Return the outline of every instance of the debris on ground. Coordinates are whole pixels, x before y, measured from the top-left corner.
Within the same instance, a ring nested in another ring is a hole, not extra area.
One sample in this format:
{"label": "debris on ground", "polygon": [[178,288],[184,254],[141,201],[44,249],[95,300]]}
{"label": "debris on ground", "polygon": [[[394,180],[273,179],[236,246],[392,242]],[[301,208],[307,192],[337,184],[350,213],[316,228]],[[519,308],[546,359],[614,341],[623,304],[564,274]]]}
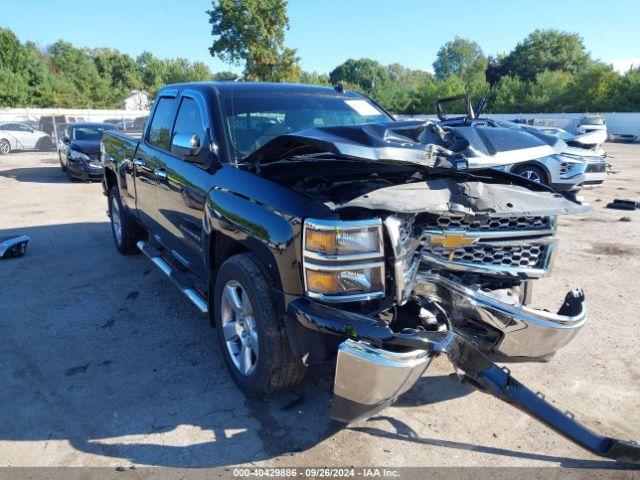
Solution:
{"label": "debris on ground", "polygon": [[632,200],[626,199],[614,199],[614,201],[606,205],[607,208],[625,210],[633,210],[640,209],[640,203]]}
{"label": "debris on ground", "polygon": [[0,259],[15,258],[24,256],[26,253],[27,244],[29,243],[30,239],[27,235],[21,235],[19,236],[10,237],[6,238],[0,238]]}

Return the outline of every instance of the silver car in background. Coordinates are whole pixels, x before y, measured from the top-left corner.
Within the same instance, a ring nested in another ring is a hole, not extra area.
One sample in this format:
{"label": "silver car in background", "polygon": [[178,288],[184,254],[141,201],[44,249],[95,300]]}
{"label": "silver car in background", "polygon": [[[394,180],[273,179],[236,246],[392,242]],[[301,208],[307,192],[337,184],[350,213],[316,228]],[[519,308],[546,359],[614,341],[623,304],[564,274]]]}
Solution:
{"label": "silver car in background", "polygon": [[43,150],[52,147],[51,138],[44,132],[35,129],[27,124],[19,122],[5,122],[0,124],[0,155],[4,155],[8,154],[12,151],[25,150],[32,150],[36,149]]}
{"label": "silver car in background", "polygon": [[[606,177],[606,160],[597,150],[569,146],[565,146],[561,152],[557,154],[541,157],[527,162],[509,166],[504,169],[512,173],[517,174],[536,182],[546,184],[559,191],[567,191],[576,192],[583,189],[594,188],[602,186]],[[504,121],[495,121],[500,126],[510,128],[533,129],[542,133],[552,135],[564,141],[569,140],[548,131],[549,127],[535,127]]]}

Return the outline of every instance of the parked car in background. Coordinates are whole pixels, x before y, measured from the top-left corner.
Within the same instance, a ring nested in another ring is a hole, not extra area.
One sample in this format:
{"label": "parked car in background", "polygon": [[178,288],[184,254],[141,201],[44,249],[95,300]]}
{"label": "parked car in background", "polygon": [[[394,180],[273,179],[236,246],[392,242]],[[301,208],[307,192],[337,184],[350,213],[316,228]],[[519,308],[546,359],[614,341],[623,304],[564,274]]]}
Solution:
{"label": "parked car in background", "polygon": [[538,137],[546,137],[546,143],[558,143],[558,153],[537,156],[526,161],[498,167],[502,170],[521,176],[535,182],[550,186],[558,191],[567,191],[575,193],[582,189],[600,187],[606,177],[606,163],[603,157],[594,150],[569,146],[566,142],[570,142],[576,137],[562,129],[554,127],[531,126],[525,123],[518,123],[507,121],[484,118],[458,118],[440,121],[439,124],[442,128],[466,125],[478,128],[500,128],[517,129]]}
{"label": "parked car in background", "polygon": [[603,116],[598,114],[586,114],[581,117],[578,123],[576,129],[578,135],[594,131],[603,131],[606,133],[606,122]]}
{"label": "parked car in background", "polygon": [[0,124],[0,155],[8,154],[12,151],[25,150],[33,150],[38,149],[43,150],[51,148],[52,145],[50,137],[44,132],[35,129],[27,124],[19,122],[7,122]]}
{"label": "parked car in background", "polygon": [[103,175],[103,168],[100,156],[100,144],[104,131],[118,129],[116,125],[105,123],[97,123],[84,122],[80,123],[73,123],[67,126],[62,139],[62,147],[58,150],[61,169],[73,178],[85,180],[101,180]]}

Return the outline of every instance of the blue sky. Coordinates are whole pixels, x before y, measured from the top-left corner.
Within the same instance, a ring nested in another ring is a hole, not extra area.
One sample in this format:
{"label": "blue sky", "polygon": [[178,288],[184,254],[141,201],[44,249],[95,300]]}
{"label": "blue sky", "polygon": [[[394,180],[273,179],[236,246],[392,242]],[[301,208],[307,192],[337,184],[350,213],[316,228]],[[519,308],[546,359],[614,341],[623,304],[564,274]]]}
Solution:
{"label": "blue sky", "polygon": [[[457,35],[477,41],[487,54],[509,51],[529,33],[538,28],[555,28],[580,33],[593,57],[621,66],[633,62],[640,65],[640,2],[636,0],[593,1],[499,0],[467,1],[393,0],[289,0],[289,13],[291,28],[287,33],[287,45],[297,49],[304,69],[327,72],[348,58],[370,57],[386,64],[397,62],[411,68],[430,69],[440,46]],[[207,51],[212,39],[206,11],[212,3],[208,0],[110,0],[103,2],[80,0],[0,0],[0,26],[11,28],[23,40],[31,40],[43,46],[62,38],[78,46],[115,48],[135,56],[147,49],[162,58],[180,56],[205,62],[215,71],[224,69],[239,70],[212,58]]]}

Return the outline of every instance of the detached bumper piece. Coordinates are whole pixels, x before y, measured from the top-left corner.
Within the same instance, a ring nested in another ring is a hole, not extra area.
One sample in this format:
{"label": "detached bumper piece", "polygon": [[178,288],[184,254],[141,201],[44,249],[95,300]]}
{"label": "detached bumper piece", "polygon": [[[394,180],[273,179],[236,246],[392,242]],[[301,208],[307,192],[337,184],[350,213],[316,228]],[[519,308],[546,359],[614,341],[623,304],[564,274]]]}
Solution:
{"label": "detached bumper piece", "polygon": [[15,237],[0,239],[0,259],[15,258],[24,256],[26,253],[27,246],[30,240],[28,236],[24,235],[20,235]]}
{"label": "detached bumper piece", "polygon": [[451,332],[416,332],[415,335],[425,342],[426,350],[398,354],[374,347],[363,342],[347,340],[339,348],[331,415],[334,419],[347,422],[370,416],[392,403],[398,396],[408,390],[427,368],[432,358],[439,354],[446,354],[455,368],[463,372],[462,381],[515,407],[541,422],[569,440],[599,456],[623,462],[640,464],[640,446],[634,442],[619,440],[597,434],[578,422],[571,414],[562,412],[547,401],[542,394],[533,392],[512,377],[508,369],[501,368],[492,362],[471,344],[461,337]]}

